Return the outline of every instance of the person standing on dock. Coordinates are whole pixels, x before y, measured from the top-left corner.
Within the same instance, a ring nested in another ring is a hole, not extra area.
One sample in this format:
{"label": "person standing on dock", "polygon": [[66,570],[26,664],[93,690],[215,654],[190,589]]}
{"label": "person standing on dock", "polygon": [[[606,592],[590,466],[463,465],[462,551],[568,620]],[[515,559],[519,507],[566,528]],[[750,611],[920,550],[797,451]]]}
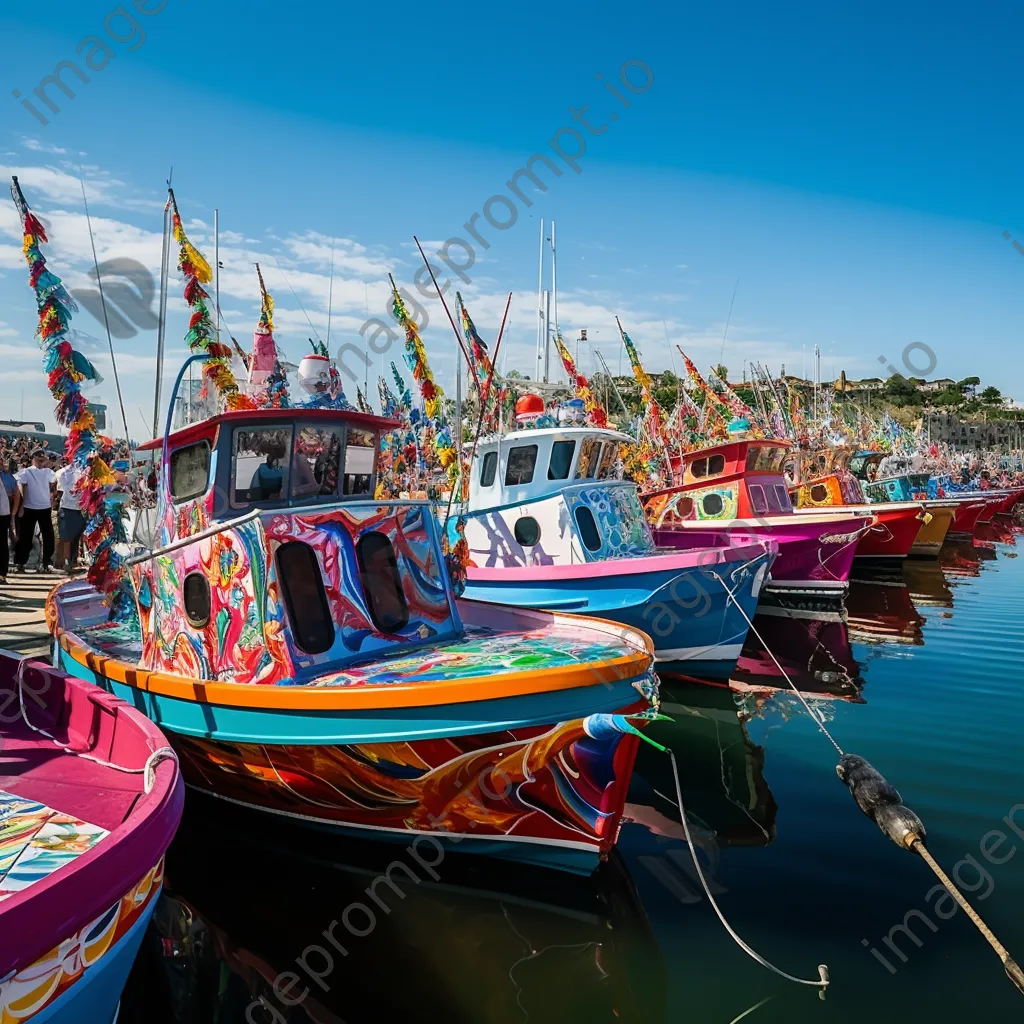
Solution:
{"label": "person standing on dock", "polygon": [[14,473],[0,472],[0,584],[6,584],[9,565],[9,537],[13,540],[12,513],[12,504],[16,486]]}
{"label": "person standing on dock", "polygon": [[54,535],[52,519],[52,494],[57,475],[48,464],[45,449],[39,448],[32,453],[32,465],[19,471],[16,477],[18,484],[15,501],[14,515],[19,520],[18,537],[15,553],[15,570],[23,573],[31,548],[35,528],[38,523],[42,544],[39,572],[50,572],[54,548]]}
{"label": "person standing on dock", "polygon": [[77,567],[80,542],[85,526],[85,517],[81,510],[76,486],[83,472],[81,468],[70,462],[57,472],[55,484],[59,496],[58,517],[58,566],[63,566],[69,576],[74,575]]}

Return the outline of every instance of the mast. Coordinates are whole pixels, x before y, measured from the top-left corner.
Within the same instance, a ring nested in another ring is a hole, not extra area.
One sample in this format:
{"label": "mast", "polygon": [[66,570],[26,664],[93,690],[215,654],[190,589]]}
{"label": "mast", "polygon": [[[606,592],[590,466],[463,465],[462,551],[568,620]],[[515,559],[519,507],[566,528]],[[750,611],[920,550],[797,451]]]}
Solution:
{"label": "mast", "polygon": [[550,242],[552,266],[551,268],[552,280],[552,315],[551,328],[553,336],[557,337],[559,332],[557,306],[557,284],[556,261],[555,230],[555,222],[552,220]]}
{"label": "mast", "polygon": [[[168,288],[170,248],[171,213],[170,199],[168,199],[164,211],[158,322],[152,436],[155,440],[159,435],[160,429],[161,389],[162,381]],[[170,198],[170,176],[168,182],[168,195]]]}
{"label": "mast", "polygon": [[550,358],[551,316],[551,291],[544,291],[545,303],[545,320],[544,343],[543,376],[543,383],[549,383]]}
{"label": "mast", "polygon": [[544,222],[542,218],[540,222],[539,245],[538,273],[537,308],[537,330],[535,360],[535,377],[540,378],[542,369],[542,347],[546,322],[543,303],[543,268],[544,246]]}

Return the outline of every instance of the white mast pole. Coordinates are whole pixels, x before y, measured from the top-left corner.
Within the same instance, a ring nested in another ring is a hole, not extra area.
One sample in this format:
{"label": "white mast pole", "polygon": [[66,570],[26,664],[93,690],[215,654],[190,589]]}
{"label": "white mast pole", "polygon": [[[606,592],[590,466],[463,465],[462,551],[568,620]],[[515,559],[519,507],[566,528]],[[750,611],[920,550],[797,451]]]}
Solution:
{"label": "white mast pole", "polygon": [[539,245],[537,306],[537,329],[535,359],[535,376],[540,377],[542,369],[542,340],[544,336],[545,322],[543,299],[543,266],[544,244],[544,222],[542,218],[540,222]]}
{"label": "white mast pole", "polygon": [[[558,331],[557,294],[556,256],[555,239],[555,222],[552,220],[551,229],[551,236],[550,240],[552,264],[551,272],[552,276],[551,325],[551,337],[557,337]],[[546,370],[547,368],[548,357],[546,353]],[[547,373],[544,378],[547,380]]]}
{"label": "white mast pole", "polygon": [[170,204],[169,201],[164,210],[164,215],[158,321],[153,419],[152,433],[154,440],[160,435],[160,423],[161,393],[167,301],[170,249],[170,231],[171,219]]}

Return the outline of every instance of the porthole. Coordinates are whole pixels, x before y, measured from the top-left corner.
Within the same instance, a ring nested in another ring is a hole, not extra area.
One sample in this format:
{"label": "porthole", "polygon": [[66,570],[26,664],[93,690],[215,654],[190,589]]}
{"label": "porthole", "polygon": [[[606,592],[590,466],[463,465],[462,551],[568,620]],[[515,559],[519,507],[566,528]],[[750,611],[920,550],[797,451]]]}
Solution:
{"label": "porthole", "polygon": [[702,499],[702,508],[705,515],[709,517],[715,517],[720,515],[724,509],[724,503],[720,494],[712,492],[704,495]]}
{"label": "porthole", "polygon": [[825,502],[828,496],[828,492],[826,486],[823,484],[813,484],[810,490],[810,496],[812,501],[816,503],[821,503]]}
{"label": "porthole", "polygon": [[182,588],[183,606],[187,620],[194,628],[201,629],[208,624],[211,611],[211,596],[209,582],[201,572],[194,572],[185,576]]}
{"label": "porthole", "polygon": [[539,543],[541,530],[538,522],[533,516],[525,516],[518,519],[514,527],[514,537],[519,544],[524,547],[531,547]]}

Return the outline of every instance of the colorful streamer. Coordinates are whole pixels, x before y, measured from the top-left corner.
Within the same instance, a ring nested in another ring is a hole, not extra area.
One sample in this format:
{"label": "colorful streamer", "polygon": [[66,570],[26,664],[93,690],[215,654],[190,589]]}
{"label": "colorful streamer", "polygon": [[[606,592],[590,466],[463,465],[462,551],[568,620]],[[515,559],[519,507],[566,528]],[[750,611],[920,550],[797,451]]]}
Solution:
{"label": "colorful streamer", "polygon": [[167,202],[172,212],[173,235],[179,246],[178,266],[185,278],[184,299],[192,311],[185,339],[192,353],[204,353],[212,357],[203,363],[204,377],[213,384],[228,410],[251,409],[255,407],[254,403],[240,391],[230,364],[232,348],[218,341],[207,302],[210,297],[201,285],[210,283],[213,276],[210,266],[202,255],[192,244],[184,231],[173,190],[169,189]]}
{"label": "colorful streamer", "polygon": [[87,579],[112,605],[113,617],[123,619],[129,615],[134,605],[119,585],[125,577],[123,558],[114,546],[127,540],[118,505],[107,500],[105,487],[117,481],[100,451],[110,443],[99,434],[82,392],[82,382],[98,380],[98,375],[87,359],[73,348],[69,336],[71,314],[78,308],[58,277],[48,270],[39,244],[49,241],[43,226],[31,211],[15,175],[11,184],[11,194],[23,228],[23,252],[30,271],[29,282],[35,293],[38,313],[36,336],[43,351],[49,389],[56,402],[55,419],[69,430],[65,451],[69,461],[81,470],[76,486],[80,507],[86,520],[84,539],[94,557]]}
{"label": "colorful streamer", "polygon": [[436,420],[440,414],[443,391],[435,382],[426,355],[417,324],[412,320],[396,286],[392,281],[393,301],[393,314],[398,322],[404,329],[406,337],[406,348],[405,359],[419,387],[426,415],[429,420]]}
{"label": "colorful streamer", "polygon": [[607,414],[594,395],[585,376],[579,373],[572,357],[559,332],[555,339],[556,348],[576,393],[577,397],[583,401],[585,410],[589,417],[592,424],[598,427],[608,427]]}

